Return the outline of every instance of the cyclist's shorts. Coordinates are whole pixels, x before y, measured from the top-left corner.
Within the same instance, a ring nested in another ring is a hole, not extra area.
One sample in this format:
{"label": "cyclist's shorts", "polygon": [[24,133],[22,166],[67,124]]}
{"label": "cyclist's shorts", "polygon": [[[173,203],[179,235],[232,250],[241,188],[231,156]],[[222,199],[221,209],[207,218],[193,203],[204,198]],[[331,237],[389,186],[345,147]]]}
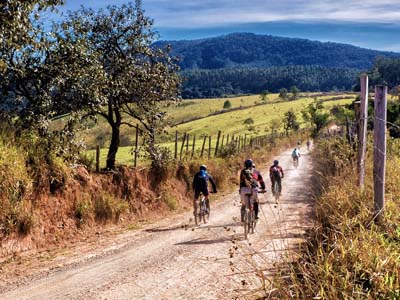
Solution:
{"label": "cyclist's shorts", "polygon": [[196,200],[200,195],[200,193],[204,195],[204,196],[208,196],[209,194],[209,193],[208,189],[204,189],[196,191],[195,192],[194,196]]}
{"label": "cyclist's shorts", "polygon": [[240,194],[241,199],[241,203],[244,204],[249,201],[251,201],[252,205],[253,203],[258,201],[258,196],[257,189],[255,189],[255,191],[250,195],[245,192],[241,191]]}

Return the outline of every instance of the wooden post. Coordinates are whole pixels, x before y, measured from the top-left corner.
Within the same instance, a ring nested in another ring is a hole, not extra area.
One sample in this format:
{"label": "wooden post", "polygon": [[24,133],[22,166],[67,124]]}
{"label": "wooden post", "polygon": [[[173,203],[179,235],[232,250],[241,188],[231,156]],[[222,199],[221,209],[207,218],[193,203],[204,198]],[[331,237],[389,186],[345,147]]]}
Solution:
{"label": "wooden post", "polygon": [[189,148],[189,140],[190,136],[191,135],[187,134],[186,139],[186,155],[185,153],[186,159],[188,158]]}
{"label": "wooden post", "polygon": [[383,219],[385,200],[385,180],[386,158],[386,131],[387,109],[387,86],[379,85],[375,87],[374,118],[374,164],[373,168],[374,180],[374,206],[376,219],[374,220],[379,224]]}
{"label": "wooden post", "polygon": [[359,181],[359,185],[360,189],[364,189],[365,175],[365,160],[366,156],[367,134],[367,129],[368,107],[368,77],[366,74],[362,74],[360,80],[361,85],[361,89],[360,100],[361,98],[360,107],[360,111],[358,139],[358,161]]}
{"label": "wooden post", "polygon": [[182,160],[182,156],[184,147],[186,140],[187,133],[185,131],[183,138],[180,151],[180,160]]}
{"label": "wooden post", "polygon": [[214,157],[217,157],[218,153],[219,144],[221,133],[220,129],[218,132],[216,144],[215,150]]}
{"label": "wooden post", "polygon": [[238,148],[239,144],[239,141],[237,136],[235,140],[235,145],[236,149],[235,149],[238,154],[239,151],[239,146]]}
{"label": "wooden post", "polygon": [[191,158],[193,159],[195,151],[196,136],[194,133],[193,137],[193,141],[192,150]]}
{"label": "wooden post", "polygon": [[176,131],[175,140],[175,145],[174,158],[176,161],[178,154],[178,131]]}
{"label": "wooden post", "polygon": [[221,149],[223,149],[224,143],[224,141],[225,135],[222,135],[221,142]]}
{"label": "wooden post", "polygon": [[244,150],[246,148],[247,138],[247,134],[245,134],[244,141]]}
{"label": "wooden post", "polygon": [[212,158],[211,157],[211,136],[209,136],[209,140],[208,155],[208,159]]}
{"label": "wooden post", "polygon": [[100,168],[100,145],[97,145],[96,148],[96,172],[99,172]]}
{"label": "wooden post", "polygon": [[229,134],[227,134],[226,142],[226,146],[230,145],[229,144]]}
{"label": "wooden post", "polygon": [[139,134],[139,125],[137,124],[135,128],[135,142],[134,159],[134,167],[137,167],[138,154],[138,150]]}
{"label": "wooden post", "polygon": [[346,117],[346,135],[348,142],[352,147],[353,144],[352,139],[352,135],[350,125],[351,127],[350,122],[348,117]]}
{"label": "wooden post", "polygon": [[201,155],[200,155],[202,159],[203,156],[206,142],[207,136],[205,135],[204,137],[202,146],[201,151]]}

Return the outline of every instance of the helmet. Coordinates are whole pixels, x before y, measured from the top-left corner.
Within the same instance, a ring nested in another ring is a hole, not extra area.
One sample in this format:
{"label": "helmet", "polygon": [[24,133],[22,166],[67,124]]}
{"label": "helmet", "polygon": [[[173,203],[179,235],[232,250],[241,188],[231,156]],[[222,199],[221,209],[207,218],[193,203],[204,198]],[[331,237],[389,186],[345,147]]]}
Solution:
{"label": "helmet", "polygon": [[273,161],[274,166],[276,166],[280,163],[279,162],[278,160],[274,160],[274,163]]}
{"label": "helmet", "polygon": [[207,166],[205,165],[201,165],[200,168],[200,170],[202,170],[206,171],[207,170]]}
{"label": "helmet", "polygon": [[251,159],[247,159],[244,163],[244,166],[247,168],[251,168],[253,165],[253,161]]}

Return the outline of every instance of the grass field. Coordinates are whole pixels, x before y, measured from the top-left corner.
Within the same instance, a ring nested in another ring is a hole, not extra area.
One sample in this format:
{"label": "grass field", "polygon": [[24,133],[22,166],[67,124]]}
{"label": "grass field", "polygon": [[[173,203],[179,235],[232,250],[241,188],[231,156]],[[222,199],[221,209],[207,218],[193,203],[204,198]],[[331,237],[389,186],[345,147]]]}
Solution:
{"label": "grass field", "polygon": [[[271,121],[275,119],[282,120],[285,113],[290,109],[294,110],[300,123],[304,127],[305,125],[302,119],[301,110],[309,104],[315,101],[313,94],[309,97],[293,101],[279,101],[276,95],[269,95],[269,101],[265,104],[259,105],[261,96],[257,95],[240,97],[216,99],[184,100],[173,107],[168,107],[167,111],[174,124],[190,119],[201,117],[203,118],[168,128],[169,135],[163,137],[164,142],[160,143],[160,145],[167,147],[172,151],[174,150],[174,142],[175,132],[178,131],[179,135],[179,147],[180,147],[183,134],[186,131],[190,136],[190,145],[192,142],[193,135],[196,135],[196,151],[200,152],[204,134],[212,136],[212,149],[215,145],[215,142],[218,131],[221,130],[223,135],[243,135],[247,133],[248,137],[267,134],[271,131],[270,127]],[[85,131],[82,137],[88,143],[89,147],[94,147],[99,140],[99,136],[106,136],[106,141],[102,141],[103,143],[100,156],[101,166],[105,166],[109,131],[105,122],[101,122]],[[121,146],[118,151],[117,156],[117,162],[121,164],[133,164],[132,146]],[[350,103],[353,99],[342,99],[327,101],[333,97],[329,96],[318,97],[319,100],[325,100],[324,105],[325,109],[327,110],[336,105],[342,105]],[[241,106],[243,107],[252,106],[241,110],[232,111],[212,116],[207,115],[221,110],[226,99],[230,101],[233,108]],[[122,130],[121,139],[123,143],[133,144],[134,136],[134,130],[126,128]],[[249,117],[255,122],[249,126],[243,123]],[[94,150],[88,150],[89,156],[94,156]]]}

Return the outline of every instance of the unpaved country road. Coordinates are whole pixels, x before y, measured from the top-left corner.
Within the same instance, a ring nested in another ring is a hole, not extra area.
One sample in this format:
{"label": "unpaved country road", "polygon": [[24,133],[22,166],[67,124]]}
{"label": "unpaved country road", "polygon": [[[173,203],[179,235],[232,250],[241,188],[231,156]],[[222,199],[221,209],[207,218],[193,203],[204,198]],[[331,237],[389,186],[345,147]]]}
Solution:
{"label": "unpaved country road", "polygon": [[252,274],[253,269],[263,270],[262,274],[267,274],[273,271],[273,264],[301,241],[305,230],[310,226],[312,218],[311,181],[312,165],[307,153],[302,155],[298,169],[293,168],[290,155],[291,151],[287,150],[278,157],[285,172],[281,202],[276,208],[270,192],[269,178],[265,164],[262,172],[268,188],[268,193],[260,198],[262,202],[260,215],[255,234],[251,235],[248,241],[243,240],[243,229],[237,221],[239,214],[239,193],[230,194],[220,201],[212,204],[211,218],[209,223],[196,228],[189,224],[190,213],[171,218],[137,231],[125,234],[130,241],[119,249],[94,259],[64,268],[24,283],[0,294],[1,300],[78,299],[158,299],[246,299],[250,288],[257,288],[258,278]]}

